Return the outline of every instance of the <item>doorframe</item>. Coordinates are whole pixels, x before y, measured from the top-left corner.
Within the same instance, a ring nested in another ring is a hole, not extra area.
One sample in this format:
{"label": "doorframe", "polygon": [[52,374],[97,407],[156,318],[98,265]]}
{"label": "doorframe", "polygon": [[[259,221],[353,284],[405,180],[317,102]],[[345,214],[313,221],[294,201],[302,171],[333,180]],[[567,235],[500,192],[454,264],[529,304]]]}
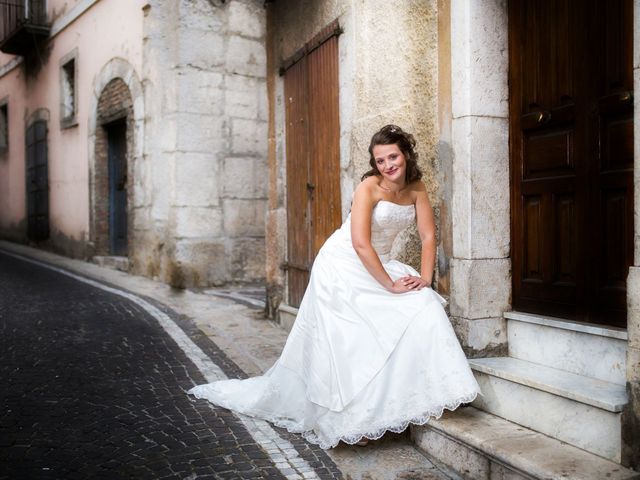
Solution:
{"label": "doorframe", "polygon": [[450,315],[452,322],[468,356],[475,357],[502,355],[506,353],[507,339],[504,312],[510,309],[511,291],[509,145],[508,30],[506,0],[490,0],[486,2],[471,2],[464,0],[451,0],[451,139],[453,154],[453,193],[451,197],[452,239]]}
{"label": "doorframe", "polygon": [[[101,130],[106,120],[99,118],[98,109],[99,101],[104,88],[112,81],[116,79],[122,80],[128,88],[132,104],[131,108],[132,112],[131,117],[127,119],[128,152],[127,152],[129,187],[135,187],[134,172],[140,171],[143,158],[144,136],[144,124],[145,112],[143,87],[135,68],[128,62],[121,58],[113,58],[105,64],[94,79],[92,94],[90,99],[88,129],[89,207],[88,246],[88,257],[98,254],[104,254],[97,242],[98,193],[96,189],[97,161],[97,147],[104,147],[96,144],[101,142]],[[128,194],[129,200],[128,204],[129,246],[129,259],[133,257],[135,245],[135,215],[142,214],[136,210],[143,206],[143,196],[141,190],[136,193],[135,188],[130,188]],[[105,119],[111,121],[117,118]]]}
{"label": "doorframe", "polygon": [[[113,167],[110,146],[110,133],[117,128],[121,128],[124,130],[125,164],[125,168],[128,176],[129,169],[128,140],[127,138],[129,129],[127,116],[122,116],[103,125],[106,142],[106,163],[107,175],[108,195],[107,202],[109,207],[108,214],[108,241],[109,255],[116,255],[113,251],[115,250],[114,245],[114,233],[116,221],[112,209],[115,203],[114,194],[112,187],[114,165]],[[125,210],[127,229],[127,233],[130,228],[129,216],[130,210],[129,199],[127,198]],[[127,251],[129,247],[129,240],[127,237]],[[129,194],[129,184],[126,189]]]}
{"label": "doorframe", "polygon": [[[266,274],[267,278],[267,307],[268,316],[276,319],[288,331],[293,323],[297,310],[287,304],[288,289],[286,267],[288,240],[287,236],[286,185],[286,131],[284,78],[279,71],[286,61],[295,57],[295,52],[299,51],[314,38],[321,29],[306,37],[298,46],[296,50],[281,56],[282,46],[274,36],[273,6],[267,5],[267,82],[269,102],[269,200],[266,220],[267,256]],[[352,194],[355,187],[354,176],[355,166],[352,153],[353,107],[355,87],[352,82],[355,75],[356,59],[355,19],[350,7],[324,25],[329,26],[335,23],[340,26],[341,32],[338,44],[338,85],[339,91],[338,102],[340,137],[339,141],[340,157],[340,184],[342,219],[345,219],[350,209]]]}
{"label": "doorframe", "polygon": [[[495,153],[494,162],[509,172],[508,55],[507,0],[490,0],[482,3],[465,0],[451,0],[451,44],[457,47],[451,49],[452,139],[454,153],[453,240],[451,307],[452,320],[467,352],[485,356],[493,352],[476,349],[484,344],[483,338],[490,338],[494,328],[505,328],[503,314],[510,309],[512,283],[510,270],[510,185],[500,175],[494,182],[487,182],[483,175],[474,174],[490,167],[492,160],[482,154]],[[628,307],[627,388],[629,399],[622,416],[622,464],[640,470],[640,101],[637,94],[640,90],[640,48],[634,48],[633,60],[635,101],[634,106],[634,260],[627,279],[627,301]],[[492,206],[487,219],[492,228],[488,238],[478,227],[476,222],[484,217],[476,210],[488,206]],[[634,0],[634,40],[640,36],[640,0]],[[506,353],[506,337],[501,332],[501,337]],[[507,195],[495,195],[497,190],[507,191]],[[489,248],[483,248],[479,243],[488,241]],[[487,282],[491,284],[489,291],[485,291]]]}

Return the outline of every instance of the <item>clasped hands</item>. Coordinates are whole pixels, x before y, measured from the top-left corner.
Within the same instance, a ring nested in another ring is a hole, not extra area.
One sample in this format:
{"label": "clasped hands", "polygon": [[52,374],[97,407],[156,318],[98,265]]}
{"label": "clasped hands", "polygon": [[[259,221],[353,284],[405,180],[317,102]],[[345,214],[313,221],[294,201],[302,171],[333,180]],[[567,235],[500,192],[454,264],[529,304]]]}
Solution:
{"label": "clasped hands", "polygon": [[394,281],[390,289],[391,293],[403,293],[411,291],[415,291],[420,290],[425,287],[429,287],[431,284],[421,277],[411,275],[407,275],[398,279]]}

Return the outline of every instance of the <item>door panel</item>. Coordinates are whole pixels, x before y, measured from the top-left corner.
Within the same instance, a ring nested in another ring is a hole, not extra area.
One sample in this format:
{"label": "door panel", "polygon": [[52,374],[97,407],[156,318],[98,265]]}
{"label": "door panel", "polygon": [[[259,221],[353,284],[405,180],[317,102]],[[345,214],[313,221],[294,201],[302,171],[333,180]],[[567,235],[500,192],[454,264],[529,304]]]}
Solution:
{"label": "door panel", "polygon": [[49,199],[48,176],[47,127],[46,121],[36,121],[26,130],[26,164],[27,170],[26,174],[27,188],[27,234],[29,239],[35,241],[48,240],[50,231],[49,224]]}
{"label": "door panel", "polygon": [[304,56],[300,61],[291,66],[287,71],[284,78],[285,90],[287,189],[287,275],[289,304],[298,307],[308,283],[311,262],[310,237],[310,205],[308,199],[309,155],[307,138],[308,118],[306,96],[307,68],[306,64],[307,60]]}
{"label": "door panel", "polygon": [[309,101],[309,115],[311,128],[309,132],[311,191],[312,225],[312,250],[314,258],[325,241],[341,223],[340,168],[339,136],[338,65],[338,37],[333,36],[308,55]]}
{"label": "door panel", "polygon": [[513,289],[513,307],[522,310],[620,326],[625,324],[625,278],[631,261],[633,208],[632,189],[633,142],[632,79],[632,0],[627,0],[509,0],[510,113]]}
{"label": "door panel", "polygon": [[288,254],[287,267],[288,303],[293,306],[299,306],[308,282],[313,259],[324,242],[341,223],[338,90],[338,37],[331,35],[328,39],[311,49],[299,60],[288,68],[284,74],[286,127]]}
{"label": "door panel", "polygon": [[126,138],[126,123],[122,121],[107,126],[109,186],[109,225],[110,253],[113,255],[126,256],[128,252],[127,193],[127,161]]}
{"label": "door panel", "polygon": [[592,73],[594,84],[590,97],[592,112],[590,136],[593,170],[589,180],[592,193],[591,205],[595,221],[590,224],[589,235],[593,239],[591,255],[595,262],[591,290],[591,308],[593,321],[602,321],[621,326],[626,325],[626,280],[633,253],[633,73],[632,65],[633,31],[633,2],[628,0],[593,1],[593,16],[601,20],[593,27],[600,39],[593,47],[596,53],[597,67]]}

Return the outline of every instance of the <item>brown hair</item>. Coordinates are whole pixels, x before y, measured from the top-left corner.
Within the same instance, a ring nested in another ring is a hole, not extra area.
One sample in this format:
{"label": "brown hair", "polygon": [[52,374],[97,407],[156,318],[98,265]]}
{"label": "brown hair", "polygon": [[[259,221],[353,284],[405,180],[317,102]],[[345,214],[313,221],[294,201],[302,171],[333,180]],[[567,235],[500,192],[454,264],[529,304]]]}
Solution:
{"label": "brown hair", "polygon": [[371,169],[362,176],[361,180],[374,175],[380,175],[373,154],[373,148],[377,145],[387,145],[396,144],[405,157],[407,165],[405,183],[408,184],[423,177],[422,173],[417,163],[418,155],[415,151],[416,141],[413,135],[404,131],[399,127],[392,124],[383,126],[378,132],[376,132],[372,137],[368,151],[370,156],[369,164],[370,162]]}

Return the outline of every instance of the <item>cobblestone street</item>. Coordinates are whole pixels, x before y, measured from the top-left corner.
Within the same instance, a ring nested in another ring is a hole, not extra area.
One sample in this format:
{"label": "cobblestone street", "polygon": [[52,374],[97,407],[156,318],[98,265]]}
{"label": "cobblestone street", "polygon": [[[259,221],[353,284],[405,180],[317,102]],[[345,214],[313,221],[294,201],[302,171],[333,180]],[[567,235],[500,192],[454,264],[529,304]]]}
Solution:
{"label": "cobblestone street", "polygon": [[[191,398],[185,392],[194,385],[208,380],[149,312],[128,299],[43,267],[0,252],[0,373],[2,410],[0,420],[0,479],[76,478],[341,478],[340,472],[324,452],[307,444],[298,437],[278,430],[274,443],[291,443],[289,458],[297,470],[283,469],[278,456],[262,447],[247,428],[247,423],[228,411]],[[214,345],[205,338],[207,355],[229,376],[243,376],[242,372]],[[176,315],[175,321],[193,334]],[[270,435],[261,431],[258,437]]]}

